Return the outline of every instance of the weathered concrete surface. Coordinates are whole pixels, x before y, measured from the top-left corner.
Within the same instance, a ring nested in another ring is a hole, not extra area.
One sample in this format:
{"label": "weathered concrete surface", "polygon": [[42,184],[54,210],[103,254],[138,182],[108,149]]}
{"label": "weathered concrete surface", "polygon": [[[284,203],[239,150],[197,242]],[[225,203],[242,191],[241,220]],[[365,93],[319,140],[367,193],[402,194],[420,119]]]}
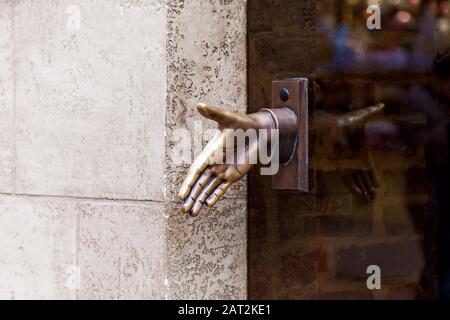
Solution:
{"label": "weathered concrete surface", "polygon": [[108,202],[99,204],[83,204],[78,207],[79,219],[78,240],[77,238],[78,252],[77,258],[81,273],[81,284],[79,294],[79,299],[164,299],[166,288],[164,283],[165,277],[165,222],[162,203],[151,203],[144,205],[123,205]]}
{"label": "weathered concrete surface", "polygon": [[69,299],[78,297],[82,299],[116,299],[120,298],[137,299],[164,298],[164,245],[165,233],[164,220],[161,216],[162,204],[158,203],[141,204],[137,205],[92,201],[28,197],[19,197],[3,196],[0,200],[0,292],[0,298],[31,299]]}
{"label": "weathered concrete surface", "polygon": [[13,83],[13,69],[12,52],[13,48],[12,35],[12,19],[10,1],[0,1],[0,192],[9,193],[13,191],[13,102],[14,96]]}
{"label": "weathered concrete surface", "polygon": [[166,15],[159,1],[114,1],[102,0],[86,2],[82,1],[38,1],[24,0],[15,2],[15,31],[17,76],[17,193],[109,198],[119,199],[163,200],[162,180],[163,176],[164,133],[162,125],[164,121],[166,87],[165,80],[165,33]]}
{"label": "weathered concrete surface", "polygon": [[66,268],[72,265],[76,265],[76,215],[74,215],[72,204],[59,201],[37,200],[6,196],[1,196],[0,202],[0,299],[42,299],[75,298],[75,291],[71,291],[66,288]]}
{"label": "weathered concrete surface", "polygon": [[[168,133],[177,128],[191,128],[192,122],[202,120],[193,106],[199,102],[214,104],[224,108],[244,113],[246,112],[246,1],[239,0],[221,1],[179,1],[169,1],[168,15],[167,82],[167,116],[166,124]],[[168,298],[222,298],[237,299],[246,297],[246,200],[226,200],[213,210],[205,210],[197,219],[190,219],[181,215],[171,202],[175,200],[178,187],[188,168],[175,166],[169,154],[166,154],[167,198],[169,202],[166,209],[169,213],[168,224],[168,240],[167,254],[169,289]],[[230,199],[246,197],[246,186],[240,182],[229,195]],[[203,128],[210,128],[216,125],[210,121],[203,121]],[[169,151],[173,147],[168,137],[166,147]]]}
{"label": "weathered concrete surface", "polygon": [[167,250],[168,260],[168,299],[242,299],[246,297],[247,268],[246,263],[246,201],[237,199],[233,200],[229,199],[218,203],[217,207],[205,212],[197,218],[189,218],[185,215],[180,215],[177,204],[173,207],[167,228],[168,245]]}
{"label": "weathered concrete surface", "polygon": [[[170,135],[176,128],[186,128],[188,122],[200,118],[193,109],[194,102],[204,101],[242,112],[246,111],[245,1],[168,1],[145,0],[137,1],[66,1],[0,0],[0,109],[0,160],[0,251],[0,298],[105,299],[246,298],[246,183],[240,182],[216,209],[204,212],[199,218],[189,219],[177,210],[176,192],[187,167],[176,167],[168,153],[171,147]],[[205,121],[205,127],[215,126]]]}

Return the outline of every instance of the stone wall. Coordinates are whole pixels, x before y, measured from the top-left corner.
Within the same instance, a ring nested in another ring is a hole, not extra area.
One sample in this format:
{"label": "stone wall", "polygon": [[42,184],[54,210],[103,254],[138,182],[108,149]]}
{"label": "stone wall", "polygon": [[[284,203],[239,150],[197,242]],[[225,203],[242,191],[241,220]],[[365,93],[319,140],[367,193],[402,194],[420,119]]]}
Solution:
{"label": "stone wall", "polygon": [[177,168],[166,154],[170,146],[170,135],[175,128],[184,127],[190,118],[195,118],[194,102],[202,101],[246,111],[245,1],[185,1],[128,0],[62,1],[0,0],[0,165],[0,297],[10,299],[30,298],[109,299],[218,298],[244,298],[246,294],[246,215],[245,184],[241,184],[219,208],[205,213],[197,219],[189,219],[178,212],[175,192],[186,168]]}
{"label": "stone wall", "polygon": [[[166,150],[173,148],[173,141],[169,138],[172,131],[177,128],[188,128],[193,131],[193,122],[202,120],[194,107],[196,103],[201,102],[218,106],[242,113],[246,112],[247,101],[246,66],[246,1],[239,0],[217,1],[200,0],[196,1],[178,1],[170,1],[168,12],[167,84],[167,118],[166,122],[167,138]],[[242,181],[235,185],[225,198],[213,210],[205,210],[195,219],[180,214],[178,208],[179,204],[176,199],[177,190],[189,166],[174,166],[170,154],[166,152],[167,220],[167,255],[169,287],[169,298],[191,297],[198,299],[211,298],[220,299],[247,297],[246,242],[246,205],[246,182]],[[202,121],[203,129],[214,128],[216,124],[211,121]]]}

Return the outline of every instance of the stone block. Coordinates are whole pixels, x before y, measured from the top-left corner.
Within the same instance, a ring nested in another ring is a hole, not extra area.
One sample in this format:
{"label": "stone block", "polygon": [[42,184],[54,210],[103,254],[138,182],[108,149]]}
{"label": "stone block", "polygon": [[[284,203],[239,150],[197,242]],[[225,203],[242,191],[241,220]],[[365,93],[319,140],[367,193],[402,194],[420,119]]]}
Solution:
{"label": "stone block", "polygon": [[15,35],[17,80],[17,192],[23,194],[38,194],[119,199],[163,200],[164,123],[166,96],[166,66],[165,62],[166,40],[166,12],[159,1],[117,2],[102,0],[89,3],[68,1],[28,1],[15,2]]}
{"label": "stone block", "polygon": [[14,99],[13,53],[12,27],[11,1],[2,1],[0,4],[0,128],[1,132],[0,137],[0,193],[11,193],[13,190],[13,160],[14,156],[13,145],[13,129]]}

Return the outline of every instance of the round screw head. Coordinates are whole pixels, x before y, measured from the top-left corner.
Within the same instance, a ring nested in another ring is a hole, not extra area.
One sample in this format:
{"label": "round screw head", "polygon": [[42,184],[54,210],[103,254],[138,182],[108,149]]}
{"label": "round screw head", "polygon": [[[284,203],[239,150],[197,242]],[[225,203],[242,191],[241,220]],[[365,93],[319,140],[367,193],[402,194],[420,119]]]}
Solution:
{"label": "round screw head", "polygon": [[279,95],[280,99],[283,101],[287,101],[289,98],[289,93],[288,89],[284,88],[280,90]]}

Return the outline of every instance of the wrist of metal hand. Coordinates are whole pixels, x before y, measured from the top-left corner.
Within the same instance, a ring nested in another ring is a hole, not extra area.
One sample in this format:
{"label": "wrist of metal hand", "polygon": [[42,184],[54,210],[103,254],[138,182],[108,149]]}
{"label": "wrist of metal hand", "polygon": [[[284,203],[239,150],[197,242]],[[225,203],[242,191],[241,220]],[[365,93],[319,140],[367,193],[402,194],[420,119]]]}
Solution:
{"label": "wrist of metal hand", "polygon": [[[257,124],[258,129],[266,129],[269,131],[274,129],[278,129],[279,137],[279,142],[280,162],[286,164],[286,165],[292,161],[294,157],[297,144],[297,116],[290,108],[270,108],[272,109],[263,108],[250,116],[254,119]],[[269,132],[269,139],[268,143],[271,143],[270,138],[271,136]]]}

